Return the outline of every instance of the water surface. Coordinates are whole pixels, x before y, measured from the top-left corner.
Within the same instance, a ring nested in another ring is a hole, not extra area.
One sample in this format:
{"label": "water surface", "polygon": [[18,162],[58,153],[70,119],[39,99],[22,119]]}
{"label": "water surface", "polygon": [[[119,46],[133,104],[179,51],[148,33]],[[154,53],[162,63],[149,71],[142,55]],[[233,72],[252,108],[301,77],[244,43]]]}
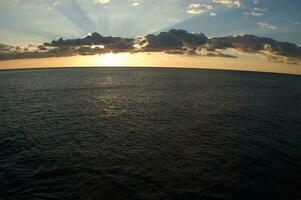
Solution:
{"label": "water surface", "polygon": [[301,76],[260,73],[208,70],[144,68],[87,68],[85,69],[59,69],[0,71],[0,199],[60,199],[64,200],[125,199],[141,200],[182,199],[300,199],[301,161]]}

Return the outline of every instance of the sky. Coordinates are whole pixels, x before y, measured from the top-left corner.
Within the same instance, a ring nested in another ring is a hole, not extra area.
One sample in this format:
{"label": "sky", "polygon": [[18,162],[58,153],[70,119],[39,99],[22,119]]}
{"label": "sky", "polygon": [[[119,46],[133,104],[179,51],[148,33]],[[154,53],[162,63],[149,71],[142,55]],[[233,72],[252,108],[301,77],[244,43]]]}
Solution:
{"label": "sky", "polygon": [[104,35],[128,37],[134,37],[151,33],[154,33],[172,28],[181,28],[193,32],[202,32],[209,36],[217,36],[236,35],[250,33],[262,36],[272,37],[278,40],[293,42],[297,44],[301,44],[301,12],[299,12],[301,5],[301,0],[0,0],[0,43],[12,44],[13,45],[19,44],[40,43],[53,40],[59,37],[70,38],[79,38],[91,32],[98,32]]}
{"label": "sky", "polygon": [[301,75],[301,63],[292,65],[292,64],[276,62],[270,62],[264,55],[256,54],[249,54],[233,50],[227,50],[230,54],[238,56],[238,58],[214,57],[206,56],[206,57],[166,54],[158,52],[156,53],[138,53],[134,54],[128,53],[120,53],[116,54],[112,53],[97,55],[82,56],[60,57],[29,59],[24,59],[1,61],[0,64],[0,70],[3,69],[9,70],[14,69],[43,68],[77,67],[129,67],[127,66],[136,67],[145,67],[190,68],[188,69],[194,68],[232,70],[266,72]]}

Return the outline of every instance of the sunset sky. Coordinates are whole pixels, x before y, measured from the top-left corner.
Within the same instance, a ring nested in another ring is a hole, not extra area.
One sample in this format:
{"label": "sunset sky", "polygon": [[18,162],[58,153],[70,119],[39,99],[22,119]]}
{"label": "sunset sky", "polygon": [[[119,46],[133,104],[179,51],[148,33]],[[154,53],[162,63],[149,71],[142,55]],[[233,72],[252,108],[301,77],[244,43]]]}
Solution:
{"label": "sunset sky", "polygon": [[[10,0],[6,1],[0,0],[0,69],[64,66],[159,66],[215,68],[262,71],[301,74],[300,60],[301,56],[301,0],[295,0]],[[106,45],[98,41],[110,40],[110,36],[121,37]],[[167,32],[171,29],[182,29],[188,32],[182,32]],[[63,39],[73,39],[72,44],[67,44]],[[259,37],[248,36],[240,38],[240,36],[252,34]],[[218,37],[226,36],[227,43]],[[110,52],[120,53],[125,52],[124,54],[110,54]],[[167,52],[175,55],[160,54]],[[58,42],[52,44],[53,39]],[[43,46],[44,42],[49,45]],[[57,39],[63,37],[62,41]],[[226,49],[222,51],[217,49]],[[95,45],[95,41],[99,42]]]}
{"label": "sunset sky", "polygon": [[268,36],[281,41],[287,41],[301,44],[300,33],[301,35],[301,14],[299,11],[301,7],[301,0],[6,0],[0,0],[0,28],[1,42],[8,44],[18,44],[39,43],[55,39],[62,36],[68,38],[81,37],[90,32],[98,32],[104,35],[120,36],[125,37],[134,37],[160,31],[171,28],[180,28],[194,32],[202,32],[209,36],[219,36],[249,33],[260,35]]}

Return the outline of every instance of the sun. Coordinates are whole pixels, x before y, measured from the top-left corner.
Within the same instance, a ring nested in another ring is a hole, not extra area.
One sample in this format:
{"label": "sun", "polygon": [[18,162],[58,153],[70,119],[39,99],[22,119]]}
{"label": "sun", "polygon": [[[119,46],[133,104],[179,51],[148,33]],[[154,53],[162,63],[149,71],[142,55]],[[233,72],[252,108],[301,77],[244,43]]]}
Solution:
{"label": "sun", "polygon": [[103,54],[98,56],[99,61],[98,59],[100,65],[103,66],[126,66],[127,60],[128,55],[125,53],[120,53],[116,54],[112,53],[106,53],[108,54]]}

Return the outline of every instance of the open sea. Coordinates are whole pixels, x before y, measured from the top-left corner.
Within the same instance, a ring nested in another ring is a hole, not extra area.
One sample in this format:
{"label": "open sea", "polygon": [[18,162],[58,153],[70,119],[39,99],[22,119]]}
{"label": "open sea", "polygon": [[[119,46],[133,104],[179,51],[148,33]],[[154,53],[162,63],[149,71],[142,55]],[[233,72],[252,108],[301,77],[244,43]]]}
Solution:
{"label": "open sea", "polygon": [[301,76],[248,72],[188,69],[138,68],[71,68],[67,69],[22,70],[0,71],[0,200],[7,200],[233,200],[301,200]]}

